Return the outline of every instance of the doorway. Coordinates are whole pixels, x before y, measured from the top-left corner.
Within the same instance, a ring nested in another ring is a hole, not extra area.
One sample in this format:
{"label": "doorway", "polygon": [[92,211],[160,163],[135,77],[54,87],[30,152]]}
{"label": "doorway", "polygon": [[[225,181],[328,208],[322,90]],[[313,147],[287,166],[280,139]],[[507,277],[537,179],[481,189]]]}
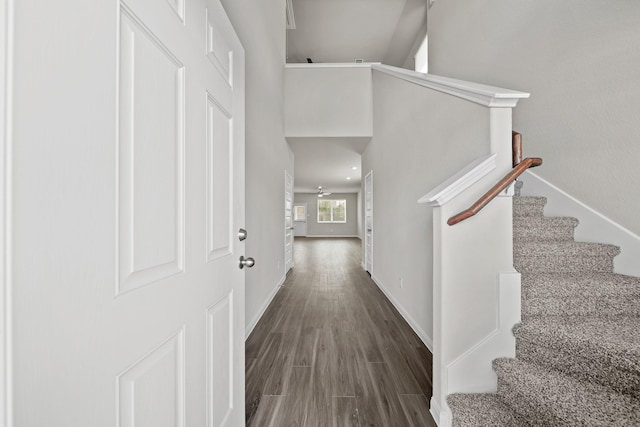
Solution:
{"label": "doorway", "polygon": [[307,237],[307,221],[308,217],[307,210],[307,203],[298,203],[294,205],[293,217],[294,227],[294,237]]}
{"label": "doorway", "polygon": [[365,270],[371,274],[373,273],[373,171],[370,171],[365,178],[365,240],[364,244],[365,254],[364,258]]}

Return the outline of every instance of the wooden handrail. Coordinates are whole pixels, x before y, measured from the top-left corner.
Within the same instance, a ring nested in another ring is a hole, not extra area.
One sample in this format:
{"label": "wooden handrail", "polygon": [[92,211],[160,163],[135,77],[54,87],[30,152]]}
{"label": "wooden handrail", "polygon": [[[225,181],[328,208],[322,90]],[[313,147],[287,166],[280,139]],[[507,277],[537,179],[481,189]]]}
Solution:
{"label": "wooden handrail", "polygon": [[512,167],[516,167],[522,160],[523,155],[523,151],[522,134],[516,131],[512,131]]}
{"label": "wooden handrail", "polygon": [[456,224],[475,215],[477,213],[505,189],[516,179],[529,168],[539,166],[543,163],[541,158],[527,158],[522,161],[506,175],[493,187],[479,199],[469,208],[448,219],[447,224],[451,226]]}

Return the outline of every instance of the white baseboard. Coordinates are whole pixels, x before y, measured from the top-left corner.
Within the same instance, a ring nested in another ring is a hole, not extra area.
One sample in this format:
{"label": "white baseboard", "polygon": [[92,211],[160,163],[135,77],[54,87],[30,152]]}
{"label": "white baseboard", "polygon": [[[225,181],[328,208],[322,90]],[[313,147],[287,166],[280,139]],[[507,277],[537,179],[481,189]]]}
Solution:
{"label": "white baseboard", "polygon": [[575,217],[579,220],[579,224],[575,231],[575,239],[579,241],[605,243],[616,245],[620,247],[621,253],[614,258],[614,269],[616,273],[640,277],[640,237],[596,211],[532,172],[528,171],[519,178],[524,184],[521,191],[522,196],[542,196],[547,197],[548,201],[544,211],[545,216],[570,216]]}
{"label": "white baseboard", "polygon": [[515,357],[516,347],[516,341],[512,331],[513,326],[521,321],[521,274],[515,272],[500,273],[498,279],[498,303],[496,307],[496,329],[489,334],[483,339],[453,361],[447,365],[447,393],[489,393],[497,391],[497,377],[492,368],[492,360],[501,357]]}
{"label": "white baseboard", "polygon": [[304,237],[311,238],[359,238],[359,236],[357,235],[308,235]]}
{"label": "white baseboard", "polygon": [[418,324],[409,314],[404,308],[386,289],[382,282],[377,279],[373,274],[371,277],[374,282],[381,290],[411,327],[428,349],[433,353],[433,344],[432,340],[426,333]]}
{"label": "white baseboard", "polygon": [[284,283],[286,279],[286,273],[279,281],[266,299],[264,303],[257,314],[254,318],[250,323],[246,325],[245,332],[245,340],[247,339],[255,327],[274,298],[278,291]]}
{"label": "white baseboard", "polygon": [[441,408],[433,396],[430,401],[430,412],[432,416],[438,427],[452,427],[452,413],[448,407]]}

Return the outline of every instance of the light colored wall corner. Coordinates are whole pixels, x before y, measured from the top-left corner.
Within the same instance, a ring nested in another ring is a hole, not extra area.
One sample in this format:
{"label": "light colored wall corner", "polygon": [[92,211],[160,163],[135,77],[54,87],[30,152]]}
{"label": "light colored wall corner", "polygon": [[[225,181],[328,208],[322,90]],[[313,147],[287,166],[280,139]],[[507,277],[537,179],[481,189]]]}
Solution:
{"label": "light colored wall corner", "polygon": [[284,274],[284,195],[283,170],[293,171],[293,156],[285,139],[284,128],[285,6],[280,0],[222,0],[223,5],[245,49],[246,73],[246,204],[246,228],[248,232],[245,255],[255,257],[256,265],[246,271],[245,296],[245,324],[249,325],[257,318],[273,292],[274,283],[278,283]]}
{"label": "light colored wall corner", "polygon": [[285,69],[285,130],[287,137],[370,137],[372,133],[371,93],[371,72],[369,67],[356,66],[350,67],[310,67],[294,68],[290,66]]}
{"label": "light colored wall corner", "polygon": [[274,287],[268,296],[265,300],[263,304],[255,314],[251,321],[245,323],[245,340],[249,338],[250,335],[255,328],[257,324],[260,320],[271,303],[280,289],[283,285],[286,279],[286,275],[283,275],[282,277]]}
{"label": "light colored wall corner", "polygon": [[514,113],[514,129],[523,133],[525,156],[543,157],[545,163],[534,172],[636,235],[640,235],[640,197],[634,196],[634,183],[640,182],[640,171],[636,163],[640,156],[640,122],[637,118],[640,87],[637,71],[640,67],[640,1],[610,2],[587,0],[516,2],[508,0],[494,0],[487,2],[469,2],[462,0],[447,0],[436,4],[429,12],[429,66],[432,73],[489,84],[521,89],[531,93],[531,98],[520,103]]}
{"label": "light colored wall corner", "polygon": [[394,297],[387,289],[381,281],[374,275],[370,276],[374,282],[378,287],[387,297],[402,316],[405,320],[411,327],[416,334],[430,351],[433,352],[433,344],[432,339],[412,317],[407,311]]}
{"label": "light colored wall corner", "polygon": [[548,201],[544,211],[545,216],[571,216],[579,219],[579,224],[575,231],[575,240],[580,241],[614,244],[620,247],[621,253],[614,258],[614,269],[616,273],[640,277],[640,236],[625,228],[551,183],[530,170],[520,177],[524,185],[520,193],[524,196],[542,196],[547,197]]}
{"label": "light colored wall corner", "polygon": [[515,337],[512,332],[513,326],[521,321],[521,285],[520,274],[516,272],[499,273],[497,278],[498,298],[496,317],[496,328],[478,343],[447,365],[449,383],[448,388],[448,393],[488,393],[497,391],[497,378],[491,363],[497,357],[515,357]]}
{"label": "light colored wall corner", "polygon": [[471,161],[489,153],[489,113],[487,108],[443,93],[422,87],[373,70],[374,135],[362,156],[363,177],[371,170],[375,170],[373,202],[373,273],[379,282],[384,284],[390,299],[396,303],[431,340],[433,327],[433,213],[431,208],[417,203],[419,198]]}

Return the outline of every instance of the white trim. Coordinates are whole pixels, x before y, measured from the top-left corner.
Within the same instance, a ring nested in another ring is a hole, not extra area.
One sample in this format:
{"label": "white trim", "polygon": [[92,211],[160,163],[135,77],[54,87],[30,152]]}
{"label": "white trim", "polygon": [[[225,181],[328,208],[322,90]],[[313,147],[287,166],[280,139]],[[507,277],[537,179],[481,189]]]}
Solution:
{"label": "white trim", "polygon": [[381,63],[358,63],[355,62],[351,63],[289,63],[285,64],[285,69],[309,69],[332,68],[371,68],[372,65]]}
{"label": "white trim", "polygon": [[257,324],[260,320],[280,289],[283,285],[286,279],[286,274],[282,276],[282,277],[276,285],[272,290],[256,315],[253,320],[246,325],[245,332],[245,341],[246,341]]}
{"label": "white trim", "polygon": [[12,281],[11,266],[12,228],[11,207],[12,193],[11,189],[12,169],[12,148],[13,144],[12,133],[13,77],[14,0],[8,0],[0,5],[0,21],[4,24],[4,29],[0,35],[0,100],[0,132],[3,143],[0,149],[0,334],[0,400],[0,424],[9,427],[13,426],[13,376],[12,345],[13,340],[12,309]]}
{"label": "white trim", "polygon": [[488,107],[506,107],[511,108],[515,107],[519,99],[525,99],[530,97],[529,93],[506,89],[430,74],[426,74],[391,66],[380,64],[371,64],[372,69],[415,84],[445,93],[482,105]]}
{"label": "white trim", "polygon": [[436,399],[432,396],[430,403],[430,412],[435,422],[438,427],[452,427],[452,414],[447,405],[445,408],[440,408],[438,404]]}
{"label": "white trim", "polygon": [[371,278],[378,287],[385,295],[388,298],[404,319],[410,326],[416,334],[430,351],[433,352],[433,343],[431,338],[427,334],[411,316],[405,309],[387,290],[380,280],[372,273]]}
{"label": "white trim", "polygon": [[614,258],[614,273],[640,277],[640,236],[620,225],[599,212],[593,209],[531,171],[527,171],[519,178],[524,184],[521,191],[522,196],[546,196],[548,201],[544,212],[546,216],[573,216],[579,220],[579,224],[575,230],[575,240],[580,241],[615,244],[620,247],[621,253]]}
{"label": "white trim", "polygon": [[360,239],[361,238],[357,235],[309,235],[305,236],[299,236],[297,237],[306,238],[352,238],[356,238]]}
{"label": "white trim", "polygon": [[285,69],[308,69],[331,68],[369,68],[418,85],[452,95],[487,107],[504,107],[511,108],[515,107],[519,99],[525,99],[530,97],[529,93],[507,89],[430,74],[427,74],[387,65],[376,62],[357,63],[291,63],[285,64]]}
{"label": "white trim", "polygon": [[477,159],[470,163],[455,174],[429,192],[417,201],[420,203],[427,203],[433,206],[441,206],[465,191],[478,181],[496,168],[496,160],[497,154],[494,153]]}
{"label": "white trim", "polygon": [[497,391],[497,377],[492,368],[492,360],[501,357],[515,357],[516,347],[516,341],[512,331],[513,326],[521,321],[521,278],[520,273],[514,272],[499,273],[497,283],[496,328],[480,341],[446,366],[448,382],[447,393],[489,393]]}

